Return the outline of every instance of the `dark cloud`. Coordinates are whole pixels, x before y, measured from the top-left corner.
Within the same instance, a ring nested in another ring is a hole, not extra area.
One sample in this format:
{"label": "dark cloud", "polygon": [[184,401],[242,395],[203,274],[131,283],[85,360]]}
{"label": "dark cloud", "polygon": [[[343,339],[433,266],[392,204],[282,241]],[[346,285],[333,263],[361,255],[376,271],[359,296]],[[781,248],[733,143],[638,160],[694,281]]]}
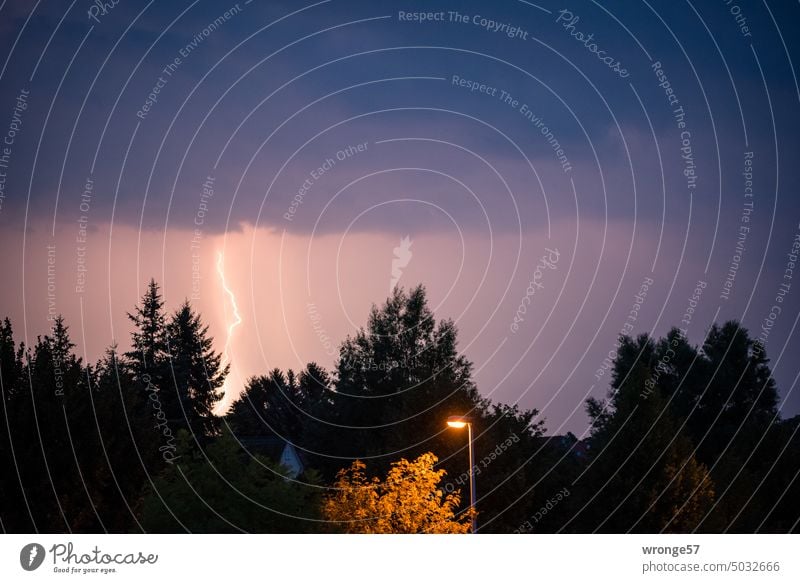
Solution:
{"label": "dark cloud", "polygon": [[[257,2],[201,2],[122,2],[92,21],[87,4],[41,3],[5,2],[0,13],[0,54],[9,56],[0,84],[0,137],[15,131],[4,169],[0,237],[15,250],[23,233],[42,243],[55,228],[67,233],[84,214],[92,229],[109,223],[160,237],[199,228],[207,238],[257,228],[298,237],[381,233],[388,239],[456,233],[474,241],[530,236],[554,238],[568,226],[590,226],[593,244],[602,245],[602,231],[613,231],[614,269],[604,274],[609,285],[620,282],[628,255],[637,261],[637,271],[655,263],[661,285],[670,285],[670,273],[681,273],[675,285],[685,293],[701,276],[717,289],[728,271],[745,205],[745,158],[752,154],[754,198],[735,302],[720,304],[720,314],[759,323],[786,262],[784,250],[800,219],[797,155],[799,95],[793,63],[798,62],[798,5],[794,4],[728,6],[724,3],[608,6],[580,1],[567,8],[547,2],[394,2]],[[444,20],[421,22],[399,19],[399,12],[444,12]],[[594,315],[616,301],[613,295],[593,296]],[[93,183],[89,211],[80,208],[87,180]],[[598,58],[598,51],[625,69],[624,77]],[[14,115],[20,92],[30,92],[26,108]],[[796,371],[781,368],[778,378],[787,385]],[[557,383],[563,367],[550,368],[548,382]],[[481,328],[480,316],[473,315],[466,328]],[[581,335],[599,323],[581,320]],[[467,16],[466,22],[450,18],[453,11]],[[513,367],[512,351],[501,356]],[[679,269],[690,259],[691,273]]]}

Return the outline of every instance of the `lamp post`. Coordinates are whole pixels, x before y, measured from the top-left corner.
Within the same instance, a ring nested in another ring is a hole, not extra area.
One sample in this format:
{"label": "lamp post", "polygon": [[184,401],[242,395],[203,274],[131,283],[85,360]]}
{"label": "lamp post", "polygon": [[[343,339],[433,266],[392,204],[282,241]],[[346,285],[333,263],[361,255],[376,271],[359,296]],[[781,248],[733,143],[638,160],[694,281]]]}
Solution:
{"label": "lamp post", "polygon": [[470,497],[471,521],[471,531],[474,535],[476,531],[476,514],[475,510],[476,494],[474,471],[474,461],[473,444],[472,427],[471,418],[464,416],[450,416],[447,420],[447,425],[452,428],[461,429],[466,426],[468,431],[469,467]]}

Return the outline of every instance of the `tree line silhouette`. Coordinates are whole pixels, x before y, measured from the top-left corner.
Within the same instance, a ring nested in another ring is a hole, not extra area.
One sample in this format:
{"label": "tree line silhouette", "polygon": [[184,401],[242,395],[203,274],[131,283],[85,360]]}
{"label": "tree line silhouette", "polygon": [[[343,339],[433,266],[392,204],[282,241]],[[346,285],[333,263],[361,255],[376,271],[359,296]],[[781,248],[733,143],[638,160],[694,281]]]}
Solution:
{"label": "tree line silhouette", "polygon": [[[139,305],[128,315],[133,327],[130,350],[121,354],[113,345],[95,365],[79,358],[62,317],[30,347],[15,341],[10,320],[0,323],[0,388],[3,394],[0,439],[0,526],[4,532],[409,532],[465,532],[468,493],[461,479],[468,465],[465,435],[448,430],[444,422],[449,415],[470,415],[474,424],[479,532],[797,532],[800,515],[800,417],[781,419],[778,395],[763,346],[735,321],[712,326],[701,346],[692,346],[677,328],[662,338],[620,336],[607,398],[586,401],[591,423],[587,436],[547,436],[539,411],[491,401],[480,394],[472,378],[472,364],[457,350],[457,330],[451,320],[435,321],[422,286],[406,291],[396,288],[383,305],[372,309],[366,327],[344,340],[332,372],[312,362],[299,372],[275,370],[249,379],[241,395],[224,416],[213,415],[227,371],[202,319],[187,302],[168,314],[158,285],[152,280]],[[304,461],[305,471],[294,478],[272,457],[247,446],[257,438],[279,438],[294,445]],[[346,517],[360,516],[364,527]]]}

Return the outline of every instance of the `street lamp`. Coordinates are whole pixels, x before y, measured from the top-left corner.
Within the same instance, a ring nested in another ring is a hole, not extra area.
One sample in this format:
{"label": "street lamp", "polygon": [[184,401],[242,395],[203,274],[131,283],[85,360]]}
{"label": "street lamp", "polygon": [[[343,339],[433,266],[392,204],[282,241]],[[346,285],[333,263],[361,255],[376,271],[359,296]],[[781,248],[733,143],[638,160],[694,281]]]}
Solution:
{"label": "street lamp", "polygon": [[452,428],[461,429],[466,426],[468,430],[469,466],[470,496],[471,522],[471,531],[474,535],[476,531],[476,514],[475,509],[476,493],[474,471],[474,463],[472,425],[471,418],[464,416],[450,416],[447,420],[447,425]]}

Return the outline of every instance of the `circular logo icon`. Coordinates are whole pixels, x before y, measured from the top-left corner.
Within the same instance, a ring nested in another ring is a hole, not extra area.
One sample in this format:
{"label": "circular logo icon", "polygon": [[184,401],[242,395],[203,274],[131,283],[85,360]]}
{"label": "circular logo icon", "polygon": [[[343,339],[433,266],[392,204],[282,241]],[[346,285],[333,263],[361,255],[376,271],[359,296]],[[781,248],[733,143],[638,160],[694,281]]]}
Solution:
{"label": "circular logo icon", "polygon": [[32,571],[40,567],[44,560],[46,553],[44,547],[37,543],[30,543],[23,547],[20,553],[20,563],[23,569],[27,571]]}

